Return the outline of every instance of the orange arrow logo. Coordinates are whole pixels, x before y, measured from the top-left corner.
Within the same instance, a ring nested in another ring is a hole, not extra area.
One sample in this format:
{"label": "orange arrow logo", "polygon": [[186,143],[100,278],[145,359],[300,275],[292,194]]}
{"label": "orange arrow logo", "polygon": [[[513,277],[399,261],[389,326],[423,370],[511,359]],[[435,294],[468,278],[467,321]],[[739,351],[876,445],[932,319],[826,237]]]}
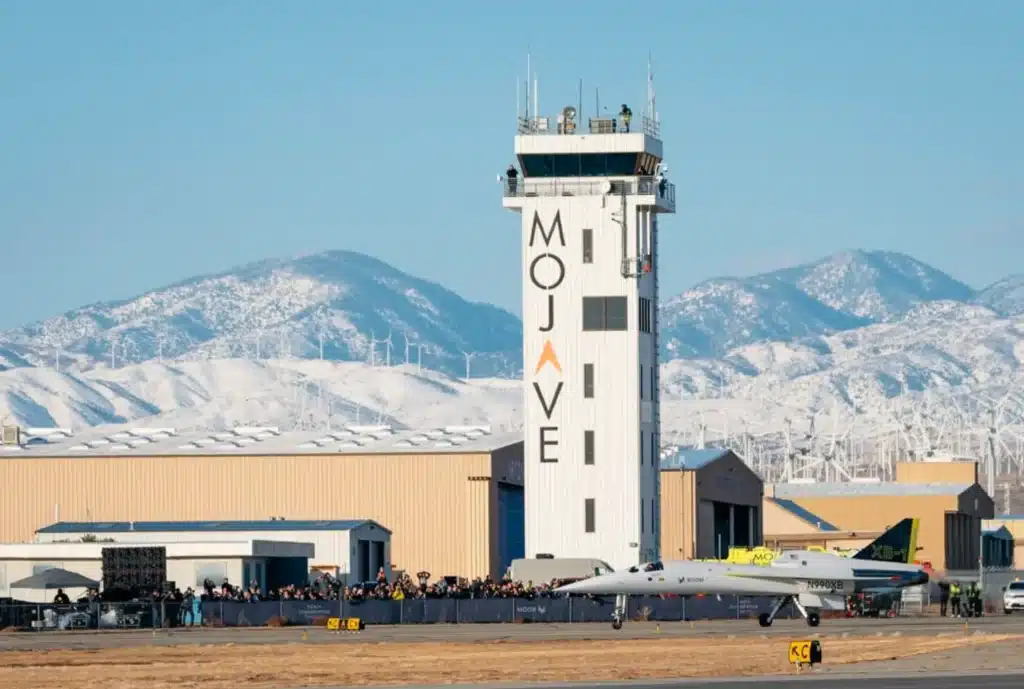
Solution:
{"label": "orange arrow logo", "polygon": [[535,375],[547,364],[552,364],[561,375],[562,370],[552,344],[550,340],[546,340],[542,353],[538,361],[535,371]]}

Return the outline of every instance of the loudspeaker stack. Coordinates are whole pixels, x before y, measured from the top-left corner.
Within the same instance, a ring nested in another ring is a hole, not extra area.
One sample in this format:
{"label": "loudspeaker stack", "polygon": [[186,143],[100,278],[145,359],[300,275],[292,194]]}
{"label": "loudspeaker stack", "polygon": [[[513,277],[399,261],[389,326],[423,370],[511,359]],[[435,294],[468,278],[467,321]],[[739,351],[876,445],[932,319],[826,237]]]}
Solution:
{"label": "loudspeaker stack", "polygon": [[166,547],[107,547],[102,549],[103,582],[104,590],[121,589],[130,589],[161,590],[166,580]]}

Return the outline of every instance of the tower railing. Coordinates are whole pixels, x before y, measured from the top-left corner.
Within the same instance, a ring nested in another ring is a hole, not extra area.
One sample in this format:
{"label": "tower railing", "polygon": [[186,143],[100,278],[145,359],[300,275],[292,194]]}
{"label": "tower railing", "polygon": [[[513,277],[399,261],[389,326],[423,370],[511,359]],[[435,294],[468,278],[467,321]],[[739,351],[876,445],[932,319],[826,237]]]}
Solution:
{"label": "tower railing", "polygon": [[[664,200],[666,204],[674,208],[675,204],[675,188],[672,183],[654,176],[643,176],[630,179],[615,179],[599,178],[587,179],[565,178],[520,178],[504,180],[504,194],[505,198],[522,197],[585,196],[596,195],[654,195]],[[611,184],[610,193],[608,189],[609,180]]]}
{"label": "tower railing", "polygon": [[589,118],[586,127],[574,120],[567,121],[560,118],[552,118],[544,116],[530,117],[517,116],[517,134],[522,135],[548,135],[607,134],[642,133],[660,140],[660,122],[645,115],[637,119],[632,120],[628,128],[621,117],[610,116]]}

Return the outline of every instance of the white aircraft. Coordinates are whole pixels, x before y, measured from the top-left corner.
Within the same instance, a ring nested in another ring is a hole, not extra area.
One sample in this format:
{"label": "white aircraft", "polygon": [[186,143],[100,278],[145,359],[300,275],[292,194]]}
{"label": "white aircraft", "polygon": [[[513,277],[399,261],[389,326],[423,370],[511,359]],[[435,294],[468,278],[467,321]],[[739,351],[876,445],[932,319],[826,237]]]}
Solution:
{"label": "white aircraft", "polygon": [[630,595],[674,594],[684,597],[699,595],[775,596],[776,600],[770,612],[759,615],[760,626],[768,627],[786,604],[792,602],[811,627],[820,624],[820,610],[845,610],[847,596],[867,591],[896,589],[927,583],[930,575],[920,566],[912,562],[917,551],[918,518],[908,518],[886,531],[879,538],[851,557],[813,551],[786,551],[768,565],[739,565],[716,562],[684,561],[647,563],[624,572],[612,572],[560,587],[555,591],[572,594],[617,596],[612,627],[620,629],[626,613],[626,604]]}

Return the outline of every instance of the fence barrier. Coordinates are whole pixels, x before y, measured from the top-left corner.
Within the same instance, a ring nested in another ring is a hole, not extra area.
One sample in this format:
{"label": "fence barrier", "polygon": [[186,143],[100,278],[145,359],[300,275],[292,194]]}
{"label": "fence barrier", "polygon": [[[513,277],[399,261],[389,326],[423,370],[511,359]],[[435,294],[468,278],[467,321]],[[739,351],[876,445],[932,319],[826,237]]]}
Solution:
{"label": "fence barrier", "polygon": [[[369,600],[364,601],[314,600],[307,601],[287,600],[252,603],[225,601],[196,601],[191,607],[168,601],[111,604],[105,603],[63,605],[22,603],[0,604],[0,629],[36,630],[143,629],[191,626],[229,627],[251,627],[325,624],[328,617],[358,617],[368,625],[514,623],[570,623],[611,622],[615,598],[534,598]],[[628,620],[679,621],[754,618],[771,609],[772,598],[763,597],[710,596],[698,598],[633,597],[629,599]],[[778,617],[795,617],[795,611],[787,608]]]}

